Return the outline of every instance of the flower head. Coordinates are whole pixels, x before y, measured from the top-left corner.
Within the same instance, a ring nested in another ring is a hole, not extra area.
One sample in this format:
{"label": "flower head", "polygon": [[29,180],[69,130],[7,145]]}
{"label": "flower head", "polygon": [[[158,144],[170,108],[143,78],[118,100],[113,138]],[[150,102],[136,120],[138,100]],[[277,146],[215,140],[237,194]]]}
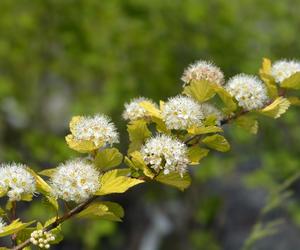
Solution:
{"label": "flower head", "polygon": [[36,183],[35,179],[29,171],[28,171],[26,166],[22,164],[12,163],[10,164],[1,164],[0,169],[0,190],[6,192],[8,197],[9,197],[10,201],[18,201],[22,199],[22,195],[29,194],[33,194],[36,190]]}
{"label": "flower head", "polygon": [[146,164],[157,172],[161,171],[162,169],[164,174],[168,174],[172,172],[178,172],[182,176],[186,172],[189,161],[187,155],[187,148],[185,144],[178,140],[163,134],[161,134],[156,136],[149,139],[141,149],[141,153]]}
{"label": "flower head", "polygon": [[216,124],[219,125],[220,125],[220,123],[224,118],[224,113],[222,112],[212,104],[208,103],[202,103],[201,106],[201,108],[204,118],[207,118],[209,116],[214,116],[216,119]]}
{"label": "flower head", "polygon": [[241,107],[248,111],[262,108],[267,102],[269,99],[267,94],[267,90],[264,84],[255,76],[243,74],[240,74],[235,76],[229,80],[226,86],[227,91],[236,99],[240,107]]}
{"label": "flower head", "polygon": [[125,120],[129,120],[131,121],[141,119],[147,117],[147,112],[141,105],[140,107],[140,103],[145,101],[148,102],[152,103],[155,107],[156,105],[156,104],[152,102],[152,100],[142,97],[138,97],[140,98],[134,98],[131,102],[127,103],[125,103],[125,109],[122,116]]}
{"label": "flower head", "polygon": [[0,218],[0,233],[3,232],[3,228],[7,225],[6,224],[2,218]]}
{"label": "flower head", "polygon": [[77,203],[83,202],[93,195],[98,189],[100,187],[99,178],[100,173],[94,168],[94,166],[87,161],[79,158],[71,160],[63,164],[59,165],[51,180],[52,184],[53,191],[55,196],[62,199],[66,201],[74,201]]}
{"label": "flower head", "polygon": [[299,61],[289,60],[278,60],[280,61],[276,61],[272,66],[271,70],[271,74],[275,79],[276,82],[280,83],[284,80],[288,78],[297,72],[300,72],[300,63]]}
{"label": "flower head", "polygon": [[194,125],[200,125],[203,118],[203,114],[202,113],[200,104],[193,100],[192,98],[184,96],[177,96],[169,99],[165,104],[162,113],[162,115],[168,129],[172,129],[183,130],[188,128]]}
{"label": "flower head", "polygon": [[116,143],[120,140],[118,138],[119,136],[115,126],[107,116],[101,115],[96,115],[92,117],[88,116],[89,117],[79,117],[73,125],[71,129],[72,133],[76,140],[82,140],[93,141],[95,145],[101,145],[104,143],[111,144]]}
{"label": "flower head", "polygon": [[224,75],[220,68],[214,65],[213,63],[202,60],[198,61],[193,64],[192,64],[186,68],[183,74],[182,78],[181,78],[185,85],[189,84],[192,80],[204,80],[215,83],[219,85],[223,85],[224,83]]}

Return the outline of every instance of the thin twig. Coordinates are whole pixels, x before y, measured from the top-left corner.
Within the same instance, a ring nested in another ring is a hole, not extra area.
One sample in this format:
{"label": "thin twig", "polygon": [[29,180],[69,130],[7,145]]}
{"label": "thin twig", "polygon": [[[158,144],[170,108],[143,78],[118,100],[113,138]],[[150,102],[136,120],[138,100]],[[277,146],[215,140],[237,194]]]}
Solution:
{"label": "thin twig", "polygon": [[[61,217],[60,217],[54,222],[43,229],[43,231],[49,231],[57,227],[64,222],[69,219],[76,215],[82,211],[92,202],[98,197],[96,196],[95,196],[80,204],[71,210],[66,213]],[[28,239],[22,243],[10,249],[15,250],[21,250],[27,246],[31,243],[30,238]]]}

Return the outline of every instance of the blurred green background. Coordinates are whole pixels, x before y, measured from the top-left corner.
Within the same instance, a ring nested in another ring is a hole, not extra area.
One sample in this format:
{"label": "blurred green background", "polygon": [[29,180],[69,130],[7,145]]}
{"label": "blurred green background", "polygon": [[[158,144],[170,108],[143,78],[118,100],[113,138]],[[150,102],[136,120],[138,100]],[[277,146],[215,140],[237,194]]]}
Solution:
{"label": "blurred green background", "polygon": [[[68,121],[73,114],[84,114],[105,113],[111,116],[121,132],[120,149],[125,153],[127,142],[126,125],[121,116],[124,103],[137,96],[145,96],[158,101],[181,92],[181,74],[187,65],[199,59],[212,60],[223,69],[227,78],[241,72],[257,74],[263,56],[276,60],[282,58],[300,58],[300,14],[300,1],[288,0],[275,1],[271,0],[122,0],[0,0],[0,161],[22,161],[38,169],[56,166],[60,162],[76,155],[65,145],[64,138],[68,130]],[[300,158],[300,110],[292,107],[281,120],[262,119],[257,137],[232,127],[226,134],[232,142],[232,151],[226,154],[212,154],[193,170],[193,185],[184,193],[156,184],[149,184],[136,188],[122,196],[112,196],[111,199],[121,203],[127,212],[122,224],[103,221],[68,223],[64,226],[65,240],[53,249],[163,250],[233,250],[242,249],[254,224],[261,219],[259,214],[267,199],[282,182],[299,172]],[[292,195],[261,220],[268,221],[278,218],[284,218],[277,234],[257,241],[251,249],[262,250],[277,250],[300,249],[300,183],[296,181],[291,186]],[[47,208],[37,202],[20,210],[24,219],[37,218],[44,220],[49,216]]]}

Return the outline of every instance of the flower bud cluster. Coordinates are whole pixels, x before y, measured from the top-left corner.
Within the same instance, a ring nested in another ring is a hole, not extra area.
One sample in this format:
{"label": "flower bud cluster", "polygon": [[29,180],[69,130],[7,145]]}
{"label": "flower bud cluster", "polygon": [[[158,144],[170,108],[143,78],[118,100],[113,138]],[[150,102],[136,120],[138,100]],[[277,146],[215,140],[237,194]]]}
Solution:
{"label": "flower bud cluster", "polygon": [[157,106],[153,101],[147,98],[141,97],[137,97],[139,98],[134,98],[131,102],[127,103],[125,103],[125,109],[122,116],[126,120],[132,121],[145,118],[147,117],[147,112],[141,105],[140,107],[140,103],[145,101],[148,102],[149,102],[155,106]]}
{"label": "flower bud cluster", "polygon": [[51,232],[47,232],[42,230],[36,230],[31,233],[30,242],[34,245],[39,246],[37,247],[42,248],[49,249],[50,247],[51,241],[52,243],[55,239],[55,237]]}

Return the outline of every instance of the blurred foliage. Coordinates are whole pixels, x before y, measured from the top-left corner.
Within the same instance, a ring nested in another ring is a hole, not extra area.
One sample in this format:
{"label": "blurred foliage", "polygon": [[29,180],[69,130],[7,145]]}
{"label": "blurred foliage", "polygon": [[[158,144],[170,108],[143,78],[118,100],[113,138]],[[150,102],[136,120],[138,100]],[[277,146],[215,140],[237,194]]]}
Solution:
{"label": "blurred foliage", "polygon": [[[127,142],[126,128],[121,118],[123,103],[136,96],[146,96],[157,101],[178,93],[181,88],[180,76],[187,65],[198,59],[212,60],[223,69],[227,77],[240,72],[257,73],[263,56],[267,56],[273,59],[299,57],[300,51],[299,36],[300,18],[299,14],[300,2],[289,0],[276,1],[268,0],[165,0],[125,0],[98,1],[94,0],[0,0],[0,161],[19,161],[32,164],[35,168],[53,167],[73,154],[66,146],[63,138],[67,131],[68,120],[73,115],[101,112],[111,115],[122,133],[122,141]],[[270,192],[287,178],[299,171],[300,140],[299,111],[294,108],[279,123],[268,119],[262,120],[257,138],[237,128],[228,135],[233,142],[232,154],[224,156],[219,154],[204,160],[200,167],[194,171],[195,185],[184,194],[164,188],[160,189],[151,186],[142,194],[147,202],[154,203],[176,199],[183,203],[192,202],[190,213],[194,224],[192,229],[181,232],[189,243],[185,249],[226,249],[224,240],[215,225],[226,202],[220,191],[224,187],[210,188],[211,183],[223,183],[242,182],[244,187],[263,188]],[[111,222],[94,223],[88,226],[89,234],[83,237],[81,227],[75,235],[82,249],[116,249],[124,244],[126,236],[132,237],[135,220],[130,216],[118,230]],[[299,201],[291,198],[285,205],[292,219],[299,225],[300,209]],[[42,208],[34,207],[25,214],[43,214]],[[69,236],[64,243],[74,249],[74,237]],[[140,197],[137,202],[134,195],[127,197],[138,206],[143,204]],[[131,239],[133,243],[127,245],[129,249],[136,249],[137,239]],[[299,197],[299,186],[296,182],[292,187]],[[134,211],[133,205],[124,200],[125,205]]]}

